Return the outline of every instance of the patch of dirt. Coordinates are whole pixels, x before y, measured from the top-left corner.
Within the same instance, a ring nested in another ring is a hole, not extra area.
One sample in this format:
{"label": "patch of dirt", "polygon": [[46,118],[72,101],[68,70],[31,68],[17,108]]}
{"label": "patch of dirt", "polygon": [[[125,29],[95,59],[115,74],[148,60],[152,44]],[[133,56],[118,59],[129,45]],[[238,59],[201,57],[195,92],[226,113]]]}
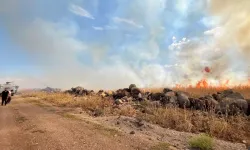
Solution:
{"label": "patch of dirt", "polygon": [[[156,142],[172,143],[170,145],[178,149],[188,149],[188,145],[187,141],[192,137],[196,135],[196,134],[189,133],[185,132],[181,132],[173,130],[163,128],[157,125],[151,124],[147,122],[130,117],[120,116],[121,117],[114,116],[112,117],[105,117],[95,118],[95,120],[101,123],[106,125],[120,130],[128,134],[132,131],[134,131],[136,136],[140,138],[147,139]],[[232,150],[245,150],[246,148],[245,144],[239,143],[233,143],[215,139],[215,149],[218,150],[225,150],[223,149]]]}
{"label": "patch of dirt", "polygon": [[[118,149],[124,150],[128,149],[149,150],[153,148],[161,147],[169,145],[169,149],[188,149],[188,145],[187,141],[196,134],[181,132],[164,128],[135,118],[122,116],[98,117],[94,118],[85,113],[81,108],[75,108],[55,107],[48,103],[39,102],[39,105],[26,104],[23,99],[20,99],[18,104],[12,107],[17,108],[18,112],[27,119],[23,124],[23,128],[27,130],[28,134],[33,134],[36,138],[37,147],[44,149],[43,144],[48,144],[48,148],[53,145],[54,148],[65,149]],[[239,143],[233,143],[215,139],[215,150],[246,150],[246,145]]]}
{"label": "patch of dirt", "polygon": [[17,99],[13,98],[12,102],[8,105],[0,108],[0,149],[7,150],[26,150],[49,149],[72,150],[70,149],[79,150],[83,149],[88,150],[115,150],[119,149],[124,150],[131,150],[142,149],[146,150],[149,145],[147,142],[140,139],[136,139],[125,135],[119,134],[119,131],[104,127],[101,125],[94,124],[90,122],[88,123],[79,119],[75,119],[75,115],[68,114],[69,111],[63,109],[45,105],[40,106],[28,103],[23,99]]}
{"label": "patch of dirt", "polygon": [[[160,126],[149,123],[132,117],[120,116],[100,117],[94,118],[84,113],[79,113],[75,111],[71,113],[80,119],[84,120],[85,122],[89,122],[93,124],[102,125],[103,127],[107,127],[107,128],[119,131],[124,134],[128,135],[135,138],[136,139],[141,139],[145,141],[152,143],[154,143],[150,145],[159,145],[156,143],[172,143],[170,144],[169,145],[169,149],[189,149],[188,142],[188,140],[192,137],[198,135],[193,133],[181,132],[177,131],[160,127]],[[225,150],[223,149],[232,150],[245,150],[246,148],[245,144],[239,143],[233,143],[221,140],[215,139],[215,147],[213,147],[217,150]]]}

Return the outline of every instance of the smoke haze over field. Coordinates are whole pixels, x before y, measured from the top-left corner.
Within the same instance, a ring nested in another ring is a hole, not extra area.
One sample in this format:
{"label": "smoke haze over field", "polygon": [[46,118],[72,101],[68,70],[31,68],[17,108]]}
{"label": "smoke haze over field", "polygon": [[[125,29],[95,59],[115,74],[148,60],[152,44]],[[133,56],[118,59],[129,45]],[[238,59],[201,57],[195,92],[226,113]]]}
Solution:
{"label": "smoke haze over field", "polygon": [[[0,69],[4,69],[7,73],[0,76],[2,83],[6,80],[13,80],[23,88],[51,86],[61,88],[68,88],[79,85],[93,89],[112,89],[126,87],[132,82],[142,87],[148,87],[171,86],[177,84],[195,84],[204,77],[214,84],[218,84],[229,79],[231,84],[238,84],[246,82],[250,71],[248,66],[249,62],[250,34],[250,2],[246,0],[239,1],[227,0],[223,3],[215,0],[204,0],[200,1],[190,0],[185,1],[181,0],[108,0],[104,2],[100,0],[63,0],[59,2],[55,0],[1,0],[0,5],[0,30],[5,31],[2,39],[9,39],[4,45],[15,45],[11,52],[20,52],[23,56],[17,56],[16,62],[6,68],[0,65]],[[25,56],[27,62],[22,65],[30,70],[20,69],[22,64],[21,59]],[[201,72],[207,66],[211,67],[211,73]],[[2,52],[8,54],[8,50],[0,47]],[[20,70],[14,74],[13,70]]]}

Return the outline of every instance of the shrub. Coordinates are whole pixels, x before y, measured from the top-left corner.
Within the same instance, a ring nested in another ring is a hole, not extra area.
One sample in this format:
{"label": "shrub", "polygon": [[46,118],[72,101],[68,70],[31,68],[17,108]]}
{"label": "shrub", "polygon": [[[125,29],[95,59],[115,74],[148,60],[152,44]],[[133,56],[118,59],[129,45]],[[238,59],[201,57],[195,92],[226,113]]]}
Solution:
{"label": "shrub", "polygon": [[201,150],[212,150],[213,148],[213,139],[209,136],[205,134],[201,134],[199,135],[194,137],[189,140],[189,146],[192,148],[197,148]]}

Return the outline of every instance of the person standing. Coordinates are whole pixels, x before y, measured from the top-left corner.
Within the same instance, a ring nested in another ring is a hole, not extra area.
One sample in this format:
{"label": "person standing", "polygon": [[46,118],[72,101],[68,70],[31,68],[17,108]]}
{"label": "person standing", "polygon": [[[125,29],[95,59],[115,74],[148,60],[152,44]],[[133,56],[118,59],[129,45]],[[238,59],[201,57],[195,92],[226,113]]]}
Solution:
{"label": "person standing", "polygon": [[8,91],[7,104],[10,103],[11,99],[11,91]]}
{"label": "person standing", "polygon": [[5,106],[7,104],[7,100],[9,95],[9,92],[6,87],[5,89],[2,93],[2,107],[4,103]]}

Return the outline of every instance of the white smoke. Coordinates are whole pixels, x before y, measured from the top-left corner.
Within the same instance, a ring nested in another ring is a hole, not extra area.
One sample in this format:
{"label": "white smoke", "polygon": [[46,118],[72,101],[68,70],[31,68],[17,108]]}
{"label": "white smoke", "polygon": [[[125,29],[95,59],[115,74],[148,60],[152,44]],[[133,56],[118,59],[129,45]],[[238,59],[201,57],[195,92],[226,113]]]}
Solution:
{"label": "white smoke", "polygon": [[[223,81],[229,79],[236,84],[243,82],[242,77],[247,76],[246,69],[246,64],[241,54],[233,48],[237,45],[240,47],[241,52],[248,52],[249,45],[249,34],[247,28],[249,21],[243,17],[249,15],[249,6],[247,0],[238,4],[237,2],[228,0],[225,4],[225,9],[219,9],[220,4],[212,4],[211,12],[213,12],[221,17],[223,22],[205,32],[202,36],[193,38],[183,37],[179,39],[173,37],[173,43],[169,45],[169,52],[166,48],[167,54],[163,53],[158,40],[166,36],[165,34],[170,32],[162,32],[169,29],[164,26],[164,16],[170,16],[173,14],[168,15],[166,0],[135,0],[128,4],[121,0],[117,0],[119,6],[114,13],[116,18],[121,18],[115,21],[112,16],[109,24],[103,27],[94,28],[101,32],[115,30],[113,34],[107,34],[108,42],[116,40],[116,35],[123,35],[123,30],[119,31],[119,27],[124,27],[124,29],[130,33],[125,35],[142,33],[142,30],[147,30],[147,33],[142,34],[139,41],[129,45],[121,45],[123,51],[126,56],[114,55],[110,56],[106,53],[110,48],[108,44],[100,43],[88,43],[77,38],[79,31],[84,29],[80,29],[77,23],[62,17],[54,21],[45,19],[41,17],[27,17],[28,12],[27,8],[34,6],[35,2],[30,0],[25,0],[21,2],[18,0],[2,0],[0,3],[0,12],[2,23],[10,36],[13,43],[17,44],[29,54],[34,65],[43,72],[43,76],[32,79],[27,76],[21,76],[22,80],[17,80],[17,83],[22,87],[44,86],[44,83],[49,86],[61,88],[69,88],[73,86],[81,85],[87,88],[96,89],[111,89],[127,87],[131,83],[135,83],[142,87],[148,87],[171,86],[177,84],[196,84],[201,78],[207,78],[216,85],[218,81]],[[83,52],[89,53],[94,60],[94,65],[82,64],[78,59],[78,54]],[[191,6],[189,3],[182,3],[182,1],[178,1],[177,8],[182,16],[181,20],[186,17],[186,12],[190,12]],[[78,10],[78,15],[84,16],[93,21],[96,17],[81,7],[74,5],[74,13]],[[171,63],[165,64],[157,62],[160,57],[172,58]],[[178,27],[186,25],[178,18],[171,23]],[[205,9],[203,2],[198,2],[196,11],[200,11]],[[202,72],[205,66],[211,67],[212,72],[208,74]],[[73,4],[68,1],[66,9]],[[10,78],[21,78],[17,75]],[[228,16],[234,14],[233,17],[227,18]],[[53,9],[54,13],[56,13],[57,9]],[[124,5],[126,5],[126,9],[124,11]],[[240,67],[241,71],[237,71]],[[236,5],[229,4],[229,2]],[[219,8],[214,9],[215,6]],[[37,81],[41,83],[34,83]]]}

